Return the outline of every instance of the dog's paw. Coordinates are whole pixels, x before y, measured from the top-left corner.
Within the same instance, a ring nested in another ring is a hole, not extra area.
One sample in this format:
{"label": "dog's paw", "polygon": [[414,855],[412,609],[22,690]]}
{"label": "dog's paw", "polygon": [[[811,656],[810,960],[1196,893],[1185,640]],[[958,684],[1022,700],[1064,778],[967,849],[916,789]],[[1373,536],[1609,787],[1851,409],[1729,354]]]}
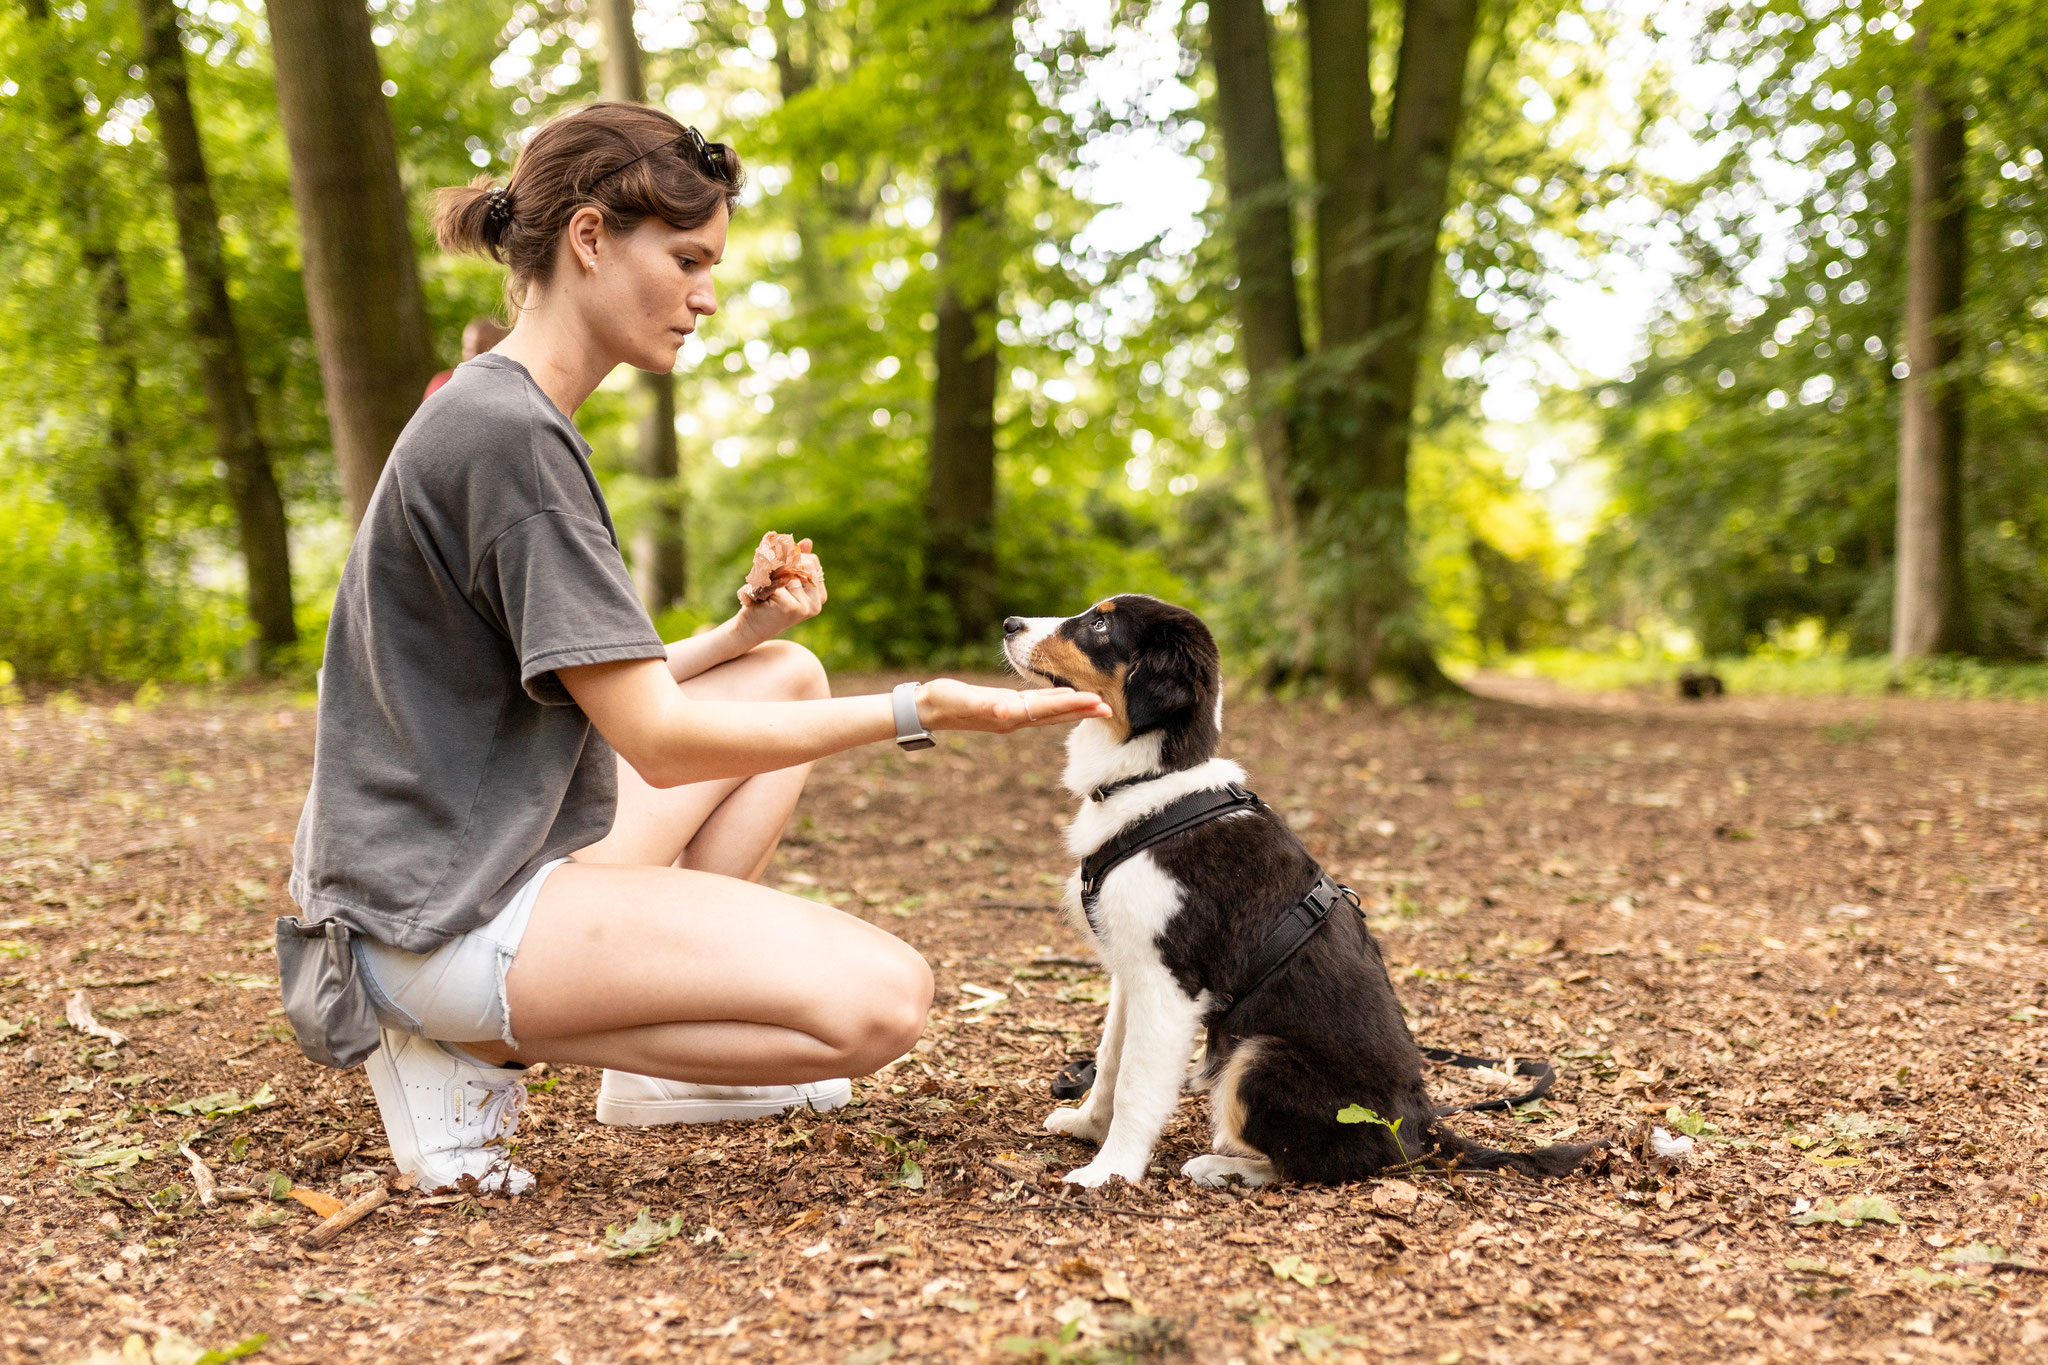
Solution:
{"label": "dog's paw", "polygon": [[1128,1183],[1135,1185],[1143,1183],[1141,1178],[1134,1178],[1123,1172],[1114,1169],[1100,1161],[1096,1161],[1067,1173],[1062,1179],[1067,1183],[1090,1188],[1099,1187],[1116,1178],[1122,1178]]}
{"label": "dog's paw", "polygon": [[1086,1107],[1063,1107],[1053,1111],[1046,1118],[1043,1125],[1047,1131],[1074,1137],[1099,1145],[1107,1132],[1107,1124],[1097,1121]]}
{"label": "dog's paw", "polygon": [[1200,1186],[1223,1187],[1235,1178],[1248,1186],[1258,1186],[1270,1183],[1276,1178],[1272,1166],[1266,1159],[1205,1154],[1191,1159],[1181,1167],[1181,1174]]}

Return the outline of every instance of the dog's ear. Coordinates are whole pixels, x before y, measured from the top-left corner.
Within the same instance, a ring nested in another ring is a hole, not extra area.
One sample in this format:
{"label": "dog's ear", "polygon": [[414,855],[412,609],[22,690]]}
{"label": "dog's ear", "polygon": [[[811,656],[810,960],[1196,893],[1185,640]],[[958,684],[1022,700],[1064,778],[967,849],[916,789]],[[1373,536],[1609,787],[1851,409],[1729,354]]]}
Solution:
{"label": "dog's ear", "polygon": [[1126,721],[1133,735],[1153,729],[1172,716],[1195,705],[1200,699],[1205,669],[1202,651],[1178,629],[1155,629],[1124,679]]}

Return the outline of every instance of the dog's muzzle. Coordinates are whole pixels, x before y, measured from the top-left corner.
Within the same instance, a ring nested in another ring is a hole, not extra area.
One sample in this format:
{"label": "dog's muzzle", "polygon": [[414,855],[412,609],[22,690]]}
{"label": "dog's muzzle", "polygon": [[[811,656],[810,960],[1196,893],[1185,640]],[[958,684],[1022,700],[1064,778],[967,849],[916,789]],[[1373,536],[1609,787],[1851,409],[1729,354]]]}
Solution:
{"label": "dog's muzzle", "polygon": [[1033,667],[1031,660],[1037,646],[1063,623],[1064,618],[1029,618],[1010,616],[1004,622],[1003,654],[1007,663],[1017,672],[1044,679],[1048,676]]}

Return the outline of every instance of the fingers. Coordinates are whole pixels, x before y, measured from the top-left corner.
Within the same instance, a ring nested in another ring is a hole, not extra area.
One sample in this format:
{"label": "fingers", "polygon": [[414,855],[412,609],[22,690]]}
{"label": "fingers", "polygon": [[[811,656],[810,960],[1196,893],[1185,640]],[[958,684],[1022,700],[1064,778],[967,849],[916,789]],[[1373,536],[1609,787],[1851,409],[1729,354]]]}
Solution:
{"label": "fingers", "polygon": [[1106,719],[1112,714],[1111,708],[1097,694],[1066,688],[1028,689],[1015,694],[1020,698],[1029,697],[1028,718],[1020,716],[1026,726],[1036,727],[1051,724],[1065,724],[1088,718]]}

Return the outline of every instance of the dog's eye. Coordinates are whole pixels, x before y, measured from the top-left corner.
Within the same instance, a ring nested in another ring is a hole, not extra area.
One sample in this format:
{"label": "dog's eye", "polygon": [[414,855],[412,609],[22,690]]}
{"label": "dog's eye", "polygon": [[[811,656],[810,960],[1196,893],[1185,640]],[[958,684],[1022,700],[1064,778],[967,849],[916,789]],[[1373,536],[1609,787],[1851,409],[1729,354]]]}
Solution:
{"label": "dog's eye", "polygon": [[1107,633],[1109,626],[1108,618],[1098,616],[1090,622],[1089,628],[1096,633]]}

